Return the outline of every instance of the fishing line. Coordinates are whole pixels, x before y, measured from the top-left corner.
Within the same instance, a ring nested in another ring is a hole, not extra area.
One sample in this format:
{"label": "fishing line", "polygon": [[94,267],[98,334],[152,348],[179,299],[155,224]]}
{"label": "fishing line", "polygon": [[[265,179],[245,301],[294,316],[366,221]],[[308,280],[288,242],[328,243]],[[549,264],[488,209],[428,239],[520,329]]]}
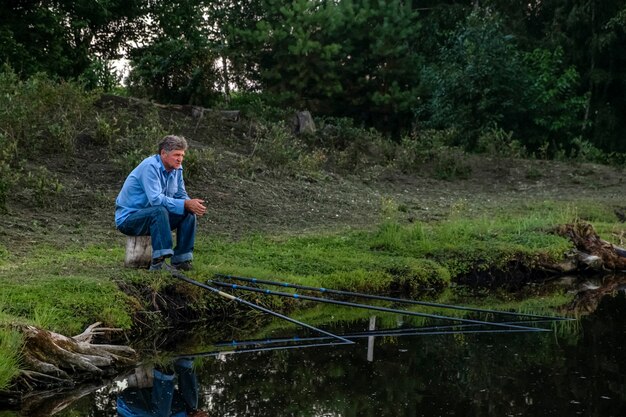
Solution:
{"label": "fishing line", "polygon": [[230,300],[235,301],[255,309],[290,322],[341,341],[341,344],[354,344],[354,342],[344,338],[302,322],[296,320],[284,315],[235,296],[224,292],[220,290],[189,278],[178,271],[172,271],[172,276],[191,284],[210,291],[220,296]]}
{"label": "fishing line", "polygon": [[297,289],[332,294],[356,297],[401,303],[411,304],[449,309],[487,313],[520,317],[528,317],[553,320],[575,320],[571,318],[550,316],[525,313],[511,312],[462,306],[453,305],[407,299],[384,296],[375,295],[317,287],[306,286],[302,285],[254,278],[221,274],[215,274],[215,276],[259,284]]}
{"label": "fishing line", "polygon": [[362,304],[343,301],[303,295],[295,293],[287,293],[233,284],[226,283],[218,281],[208,280],[212,284],[222,287],[260,293],[262,294],[279,296],[303,300],[346,306],[392,313],[406,315],[461,322],[508,328],[514,328],[540,332],[549,331],[545,329],[502,323],[477,320],[453,317],[424,313],[395,309],[384,307]]}

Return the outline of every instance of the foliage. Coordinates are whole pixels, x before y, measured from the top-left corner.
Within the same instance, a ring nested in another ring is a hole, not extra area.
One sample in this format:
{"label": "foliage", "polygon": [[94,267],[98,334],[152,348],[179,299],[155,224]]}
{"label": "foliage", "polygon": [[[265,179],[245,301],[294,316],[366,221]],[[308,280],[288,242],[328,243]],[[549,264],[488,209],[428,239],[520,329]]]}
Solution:
{"label": "foliage", "polygon": [[39,158],[44,155],[55,157],[60,154],[67,161],[76,151],[76,137],[89,125],[93,112],[94,95],[86,92],[76,83],[55,82],[42,73],[22,82],[10,68],[5,67],[0,74],[0,94],[3,98],[0,103],[0,211],[6,211],[9,197],[19,194],[38,206],[43,206],[59,195],[63,187],[61,181],[45,167],[34,167],[28,162]]}
{"label": "foliage", "polygon": [[95,58],[79,77],[79,81],[86,89],[91,90],[98,89],[104,91],[114,91],[121,82],[121,75],[117,74],[110,61],[106,61],[99,58]]}
{"label": "foliage", "polygon": [[328,115],[348,116],[369,122],[384,130],[391,131],[396,128],[397,119],[410,113],[411,101],[415,99],[414,89],[420,62],[413,46],[417,44],[418,34],[414,31],[419,27],[415,13],[408,4],[398,1],[386,2],[383,6],[380,2],[366,0],[334,2],[318,2],[299,0],[287,4],[268,0],[262,3],[261,12],[256,17],[254,26],[249,25],[234,31],[230,43],[239,45],[249,53],[233,52],[236,67],[258,67],[257,75],[251,73],[251,80],[264,91],[279,97],[282,103]]}
{"label": "foliage", "polygon": [[160,102],[186,104],[197,104],[209,107],[218,95],[213,89],[216,76],[213,70],[214,62],[216,58],[206,46],[181,38],[174,39],[164,38],[142,48],[134,50],[132,56],[133,67],[128,80],[130,92],[136,96],[156,99]]}
{"label": "foliage", "polygon": [[424,78],[430,92],[427,100],[416,109],[421,119],[427,120],[426,124],[435,128],[452,128],[464,134],[459,136],[454,145],[460,145],[469,150],[475,150],[480,131],[490,125],[496,124],[507,130],[516,130],[518,122],[517,117],[520,105],[518,99],[520,90],[524,90],[525,81],[522,63],[511,36],[505,34],[501,18],[497,15],[480,11],[470,15],[451,37],[441,51],[438,63],[425,68]]}
{"label": "foliage", "polygon": [[589,142],[585,140],[580,137],[575,137],[571,143],[572,147],[571,154],[571,158],[580,162],[605,163],[610,162],[610,157],[608,156],[602,151]]}
{"label": "foliage", "polygon": [[421,23],[419,16],[410,3],[397,0],[382,2],[370,0],[339,1],[338,7],[341,12],[342,22],[334,36],[334,40],[342,45],[342,57],[341,78],[344,93],[334,98],[340,115],[347,115],[396,137],[408,127],[412,111],[419,99],[420,69],[423,64],[423,58],[418,48],[424,35],[421,31]]}
{"label": "foliage", "polygon": [[481,131],[477,144],[477,150],[480,152],[484,152],[490,155],[507,157],[522,158],[527,156],[527,151],[525,146],[521,144],[519,140],[513,138],[513,132],[511,131],[507,132],[495,124],[487,127]]}
{"label": "foliage", "polygon": [[9,143],[14,143],[15,158],[25,158],[43,153],[59,153],[70,154],[75,151],[75,137],[88,124],[92,114],[92,106],[95,96],[87,93],[76,83],[55,82],[43,74],[39,74],[25,81],[20,81],[12,70],[6,68],[0,74],[0,89],[3,99],[0,103],[0,128]]}
{"label": "foliage", "polygon": [[77,78],[101,58],[106,59],[116,58],[120,50],[128,41],[142,39],[145,13],[145,0],[109,0],[95,5],[89,0],[55,0],[47,2],[1,2],[0,7],[0,49],[4,62],[12,66],[23,77],[28,77],[40,72],[66,79]]}
{"label": "foliage", "polygon": [[562,50],[558,48],[553,51],[538,49],[526,54],[523,58],[529,79],[526,92],[530,104],[528,111],[532,125],[526,128],[527,136],[525,143],[530,149],[536,150],[539,144],[550,142],[553,152],[560,147],[568,148],[571,140],[583,132],[584,124],[584,110],[589,98],[587,95],[580,95],[576,92],[580,84],[578,73],[574,67],[564,67]]}
{"label": "foliage", "polygon": [[[19,354],[22,342],[20,334],[14,331],[4,328],[5,322],[0,317],[0,390],[6,389],[18,372]],[[2,315],[2,310],[0,310],[0,315]]]}
{"label": "foliage", "polygon": [[[274,0],[238,0],[224,3],[205,0],[108,1],[101,2],[57,0],[50,2],[10,2],[0,5],[0,53],[22,80],[41,72],[63,80],[80,79],[86,88],[116,89],[119,82],[110,61],[123,56],[133,62],[128,83],[131,93],[160,101],[222,107],[237,106],[241,96],[251,92],[262,96],[264,106],[306,108],[321,116],[349,117],[366,127],[374,127],[397,141],[415,129],[453,129],[459,134],[453,144],[472,150],[485,146],[477,141],[492,129],[500,129],[532,154],[548,144],[545,154],[571,153],[573,139],[579,137],[605,153],[619,155],[626,150],[621,134],[625,123],[621,116],[626,110],[623,77],[626,59],[620,48],[626,38],[625,7],[620,1],[574,0],[526,4],[496,0],[478,2],[424,1],[417,8],[412,2],[365,0],[295,0],[287,3]],[[59,119],[49,127],[50,135],[62,135],[69,127]]]}
{"label": "foliage", "polygon": [[308,177],[318,175],[327,157],[322,150],[310,151],[304,141],[297,137],[288,129],[284,123],[270,123],[260,124],[255,135],[251,156],[242,161],[242,168],[250,175],[265,171],[277,176]]}
{"label": "foliage", "polygon": [[9,141],[4,134],[0,133],[0,212],[6,211],[6,206],[10,191],[19,178],[19,174],[15,169],[11,167],[11,162],[16,152],[16,141]]}
{"label": "foliage", "polygon": [[49,206],[55,197],[59,195],[64,187],[55,174],[50,172],[47,168],[40,166],[33,169],[25,170],[25,174],[23,177],[23,182],[26,187],[26,189],[32,192],[32,198],[29,200],[33,201],[35,206],[40,207]]}

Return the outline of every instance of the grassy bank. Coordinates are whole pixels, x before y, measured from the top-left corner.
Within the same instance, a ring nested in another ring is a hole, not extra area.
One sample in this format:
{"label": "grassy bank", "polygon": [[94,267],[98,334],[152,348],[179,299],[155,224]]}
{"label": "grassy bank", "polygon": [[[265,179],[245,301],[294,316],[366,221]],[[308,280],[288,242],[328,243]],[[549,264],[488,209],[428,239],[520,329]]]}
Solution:
{"label": "grassy bank", "polygon": [[[186,135],[191,145],[183,164],[189,195],[205,199],[209,213],[200,221],[195,255],[196,269],[189,276],[202,280],[217,272],[297,282],[308,285],[381,293],[396,291],[422,296],[425,289],[442,289],[460,276],[477,271],[505,270],[510,263],[520,263],[530,268],[542,262],[558,262],[571,244],[550,232],[555,226],[581,219],[592,222],[605,239],[621,243],[621,227],[613,211],[623,208],[622,168],[592,164],[579,153],[564,161],[547,161],[498,146],[492,154],[470,155],[450,144],[447,132],[429,131],[395,142],[343,119],[315,119],[319,129],[313,135],[294,135],[288,125],[293,109],[271,109],[265,117],[243,109],[239,120],[223,119],[218,112],[208,112],[200,119],[176,109],[124,97],[102,96],[71,83],[59,84],[42,76],[20,82],[13,73],[0,73],[0,92],[8,99],[0,102],[0,388],[6,386],[18,368],[20,339],[11,324],[32,324],[67,335],[77,334],[94,322],[123,329],[158,326],[165,322],[155,310],[169,308],[161,300],[184,303],[184,314],[224,314],[223,302],[164,276],[123,268],[124,238],[113,226],[114,200],[127,174],[138,162],[155,151],[155,144],[167,133]],[[283,300],[271,300],[269,306],[280,309],[292,308]]]}
{"label": "grassy bank", "polygon": [[[537,262],[558,262],[571,246],[568,241],[551,233],[555,225],[574,221],[581,216],[594,219],[597,227],[609,240],[619,225],[612,222],[612,214],[593,204],[575,208],[568,204],[542,203],[518,208],[518,213],[504,212],[472,218],[460,211],[445,221],[400,225],[395,217],[402,209],[390,204],[384,211],[385,219],[376,227],[369,230],[345,230],[332,233],[271,236],[258,234],[235,240],[204,235],[198,237],[194,270],[189,275],[202,281],[215,273],[222,273],[285,280],[311,285],[375,293],[387,293],[395,288],[415,297],[426,288],[446,288],[451,279],[471,271],[489,268],[505,268],[508,261],[514,259],[530,266]],[[136,299],[119,289],[131,285],[158,291],[172,282],[166,277],[145,271],[122,269],[123,239],[120,234],[119,244],[111,246],[62,244],[57,246],[36,246],[27,254],[14,255],[8,252],[0,268],[0,323],[6,329],[10,323],[32,324],[64,334],[76,334],[89,324],[100,320],[107,326],[131,329],[136,312],[154,309],[147,300]],[[16,371],[19,357],[15,333],[3,331],[0,347],[0,387],[5,386]],[[207,294],[196,292],[190,296],[190,289],[176,283],[177,289],[200,309],[211,309],[217,301]],[[275,300],[273,308],[281,308],[281,300]]]}

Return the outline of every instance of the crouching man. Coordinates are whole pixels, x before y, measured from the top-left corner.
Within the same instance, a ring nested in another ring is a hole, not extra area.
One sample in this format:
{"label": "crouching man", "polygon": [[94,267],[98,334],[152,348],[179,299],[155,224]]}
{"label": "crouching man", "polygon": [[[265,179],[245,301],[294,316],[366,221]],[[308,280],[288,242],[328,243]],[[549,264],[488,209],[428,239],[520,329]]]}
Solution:
{"label": "crouching man", "polygon": [[[158,153],[143,160],[127,177],[116,200],[115,222],[118,230],[127,235],[134,236],[151,235],[152,259],[150,270],[169,270],[173,269],[186,270],[191,269],[196,229],[196,217],[204,215],[206,211],[203,199],[190,199],[185,188],[182,164],[188,145],[183,137],[169,135],[162,139],[158,146]],[[176,247],[173,249],[172,232],[176,228]],[[165,261],[171,257],[171,266]]]}

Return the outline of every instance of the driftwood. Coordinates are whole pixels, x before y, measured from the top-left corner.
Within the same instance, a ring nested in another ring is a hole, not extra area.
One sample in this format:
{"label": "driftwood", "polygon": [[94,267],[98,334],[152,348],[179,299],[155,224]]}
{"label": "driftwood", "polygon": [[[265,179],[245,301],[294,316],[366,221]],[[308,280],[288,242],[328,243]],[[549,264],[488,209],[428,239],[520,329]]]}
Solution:
{"label": "driftwood", "polygon": [[42,388],[59,387],[71,387],[77,382],[96,381],[108,376],[118,373],[121,369],[135,365],[137,358],[136,352],[130,347],[117,345],[97,344],[91,343],[94,336],[119,329],[100,328],[100,323],[95,323],[87,328],[83,333],[74,337],[70,337],[31,326],[17,326],[24,337],[24,345],[21,357],[22,362],[26,367],[20,371],[17,382],[25,392]]}
{"label": "driftwood", "polygon": [[607,241],[601,239],[591,224],[582,222],[564,225],[557,228],[556,233],[562,236],[568,237],[573,243],[578,251],[575,256],[580,265],[595,270],[626,270],[626,249],[614,245]]}

